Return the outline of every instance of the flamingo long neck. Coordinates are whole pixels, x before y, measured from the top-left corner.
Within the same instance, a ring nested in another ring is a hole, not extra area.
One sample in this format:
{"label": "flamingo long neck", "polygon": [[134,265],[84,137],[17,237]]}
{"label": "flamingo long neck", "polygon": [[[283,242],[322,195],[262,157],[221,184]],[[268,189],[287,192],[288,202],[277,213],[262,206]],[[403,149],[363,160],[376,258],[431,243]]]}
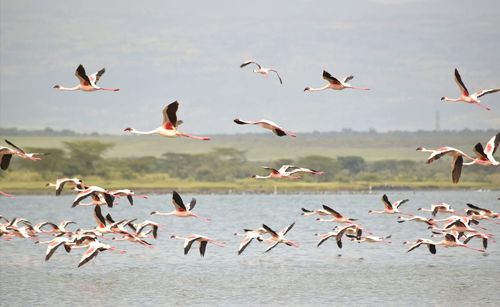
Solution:
{"label": "flamingo long neck", "polygon": [[65,91],[73,91],[80,90],[80,85],[76,85],[78,86],[68,88],[63,86],[59,86],[57,89]]}
{"label": "flamingo long neck", "polygon": [[141,131],[137,130],[133,129],[135,130],[130,131],[130,133],[135,134],[147,135],[156,134],[158,133],[157,129],[155,129],[148,131]]}
{"label": "flamingo long neck", "polygon": [[264,176],[258,175],[254,175],[254,178],[259,179],[267,179],[271,178],[271,175]]}
{"label": "flamingo long neck", "polygon": [[459,97],[460,98],[455,98],[455,99],[444,96],[442,100],[447,101],[455,102],[464,101]]}
{"label": "flamingo long neck", "polygon": [[329,83],[325,85],[324,86],[319,88],[315,88],[309,87],[307,91],[312,91],[310,92],[319,91],[325,90],[329,88],[330,84]]}

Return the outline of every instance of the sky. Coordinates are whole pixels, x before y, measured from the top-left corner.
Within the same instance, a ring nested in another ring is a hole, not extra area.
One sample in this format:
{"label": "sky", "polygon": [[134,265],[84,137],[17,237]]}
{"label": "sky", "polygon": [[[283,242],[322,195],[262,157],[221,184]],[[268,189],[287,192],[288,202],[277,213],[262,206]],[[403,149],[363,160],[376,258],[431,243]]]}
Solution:
{"label": "sky", "polygon": [[[22,129],[69,129],[84,133],[95,132],[121,135],[126,126],[148,131],[161,125],[163,106],[176,100],[180,102],[178,117],[184,121],[181,131],[206,135],[222,133],[258,132],[257,127],[235,125],[232,120],[237,117],[248,120],[270,119],[289,130],[300,132],[374,129],[378,131],[433,129],[439,112],[441,130],[500,128],[500,93],[483,96],[481,101],[494,109],[489,112],[475,106],[458,103],[443,103],[441,96],[458,97],[458,90],[452,73],[457,67],[469,91],[500,87],[500,1],[430,0],[312,1],[188,1],[28,1],[0,1],[0,127],[14,127]],[[106,71],[98,84],[103,87],[119,87],[120,92],[62,92],[52,88],[56,84],[72,87],[78,83],[73,73],[80,63],[90,74],[104,67]],[[354,75],[351,85],[370,87],[370,91],[347,90],[306,93],[303,88],[324,86],[323,69],[338,77]],[[252,59],[279,72],[283,80],[283,85],[273,76],[265,77],[252,72],[253,67],[239,68],[240,63]]]}

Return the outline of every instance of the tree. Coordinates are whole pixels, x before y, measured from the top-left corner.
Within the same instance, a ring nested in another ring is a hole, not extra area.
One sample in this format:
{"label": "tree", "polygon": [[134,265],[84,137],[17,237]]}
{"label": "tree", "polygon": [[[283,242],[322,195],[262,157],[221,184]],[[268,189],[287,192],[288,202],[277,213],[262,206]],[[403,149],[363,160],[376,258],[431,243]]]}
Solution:
{"label": "tree", "polygon": [[69,141],[63,142],[69,153],[70,162],[64,172],[65,176],[86,175],[97,174],[99,173],[95,166],[103,160],[102,155],[115,145],[113,144],[90,140],[91,141]]}
{"label": "tree", "polygon": [[363,158],[358,156],[341,156],[336,159],[340,162],[340,165],[343,170],[344,169],[348,170],[351,175],[355,175],[364,170],[366,166],[366,164]]}

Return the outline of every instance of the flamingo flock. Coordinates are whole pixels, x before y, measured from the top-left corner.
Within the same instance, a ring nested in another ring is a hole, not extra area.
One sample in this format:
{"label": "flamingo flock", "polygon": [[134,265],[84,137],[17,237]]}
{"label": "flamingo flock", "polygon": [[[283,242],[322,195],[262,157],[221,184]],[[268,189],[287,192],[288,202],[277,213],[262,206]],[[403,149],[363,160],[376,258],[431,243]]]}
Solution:
{"label": "flamingo flock", "polygon": [[[123,255],[126,251],[105,243],[104,240],[123,241],[153,249],[152,239],[157,239],[161,226],[157,221],[145,220],[139,223],[135,217],[115,221],[109,212],[105,215],[102,210],[115,210],[121,197],[126,198],[130,206],[134,205],[134,197],[148,199],[147,195],[140,195],[129,189],[111,189],[84,183],[80,178],[59,178],[53,183],[48,183],[47,187],[55,189],[55,196],[60,196],[66,189],[76,194],[71,206],[77,210],[91,210],[84,207],[91,207],[96,226],[89,229],[76,228],[77,221],[66,220],[58,222],[44,221],[34,224],[26,219],[17,217],[9,219],[0,215],[0,239],[11,240],[15,238],[31,239],[37,244],[47,244],[45,262],[59,255],[55,253],[62,247],[68,254],[77,249],[84,249],[77,267],[83,266],[104,252],[117,252]],[[437,253],[437,247],[461,247],[480,252],[487,250],[489,240],[493,241],[494,235],[486,232],[487,228],[479,226],[479,222],[499,220],[500,214],[486,208],[471,204],[465,210],[465,215],[461,215],[448,204],[442,203],[431,204],[431,208],[418,208],[417,211],[430,212],[431,216],[427,217],[401,212],[399,207],[409,202],[408,198],[390,202],[389,195],[382,194],[383,210],[370,210],[368,214],[397,215],[396,222],[401,223],[413,221],[421,223],[431,231],[431,238],[420,238],[402,243],[409,246],[407,253],[425,244],[432,255]],[[317,222],[321,225],[337,224],[327,232],[314,234],[319,238],[317,248],[333,237],[338,248],[342,250],[346,242],[390,244],[391,234],[375,235],[364,227],[358,218],[352,218],[340,213],[330,205],[324,205],[318,209],[301,208],[301,216],[318,215]],[[500,142],[500,132],[489,140],[484,147],[480,142],[473,146],[474,156],[448,145],[434,150],[418,146],[417,151],[429,152],[428,165],[446,155],[452,157],[452,183],[458,183],[464,166],[476,164],[492,168],[500,164],[494,157]],[[238,247],[233,248],[237,255],[242,255],[252,241],[267,244],[264,254],[281,245],[298,248],[300,243],[287,237],[296,223],[292,223],[278,231],[264,223],[258,229],[244,228],[242,234],[234,231],[234,235],[243,237]],[[149,131],[141,131],[131,127],[124,128],[124,132],[137,135],[158,135],[168,138],[184,137],[196,140],[209,141],[210,137],[193,135],[179,131],[179,126],[184,122],[177,117],[180,102],[174,101],[162,109],[163,120],[161,126]],[[193,212],[197,201],[194,197],[186,204],[177,190],[172,192],[173,211],[167,212],[154,211],[149,214],[157,217],[166,216],[192,218],[202,221],[204,231],[209,228],[211,219]],[[89,76],[83,66],[79,65],[75,73],[80,84],[70,88],[55,84],[54,89],[65,91],[119,91],[119,89],[99,87],[97,83],[105,72],[104,68]],[[278,169],[265,166],[263,168],[269,171],[268,175],[252,175],[256,179],[301,179],[301,174],[324,175],[322,171],[290,165],[284,165]],[[208,244],[226,248],[226,242],[195,233],[182,236],[171,233],[170,238],[184,240],[183,252],[186,256],[197,241],[200,255],[204,258]],[[29,153],[5,139],[9,147],[0,147],[0,168],[6,171],[13,156],[34,161],[40,160],[44,153]],[[470,94],[465,86],[457,69],[455,69],[455,80],[460,89],[460,98],[453,99],[442,97],[443,101],[462,101],[490,110],[488,106],[480,104],[479,97],[500,91],[500,89],[487,89]],[[369,90],[369,88],[354,86],[348,83],[355,77],[335,78],[324,69],[322,78],[328,82],[321,88],[305,87],[304,92],[351,89],[360,90]],[[279,137],[288,136],[296,138],[296,134],[267,119],[254,121],[237,118],[233,122],[239,125],[256,125],[269,130]],[[282,84],[282,78],[276,70],[262,66],[254,60],[242,62],[241,69],[251,64],[257,67],[253,72],[266,76],[273,72]],[[483,248],[471,247],[469,242],[481,239]],[[437,214],[452,214],[445,218],[437,219]],[[2,197],[14,197],[8,193],[0,191]],[[433,241],[433,237],[442,237],[441,241]],[[129,206],[118,206],[122,211]]]}

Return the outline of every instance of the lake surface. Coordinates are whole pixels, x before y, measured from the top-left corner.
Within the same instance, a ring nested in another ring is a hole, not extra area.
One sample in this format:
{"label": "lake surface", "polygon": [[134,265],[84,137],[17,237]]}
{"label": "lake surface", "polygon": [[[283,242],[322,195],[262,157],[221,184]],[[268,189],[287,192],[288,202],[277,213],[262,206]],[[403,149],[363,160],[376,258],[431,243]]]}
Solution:
{"label": "lake surface", "polygon": [[[198,201],[194,213],[212,218],[211,222],[193,218],[185,219],[169,216],[149,216],[152,210],[171,211],[171,193],[152,195],[147,199],[136,199],[133,208],[122,198],[114,209],[103,208],[103,213],[110,212],[115,219],[128,218],[149,219],[161,223],[158,240],[149,239],[155,248],[148,248],[127,242],[103,241],[127,250],[126,254],[104,252],[85,266],[76,268],[83,250],[75,250],[68,254],[59,249],[48,263],[44,261],[46,245],[36,245],[29,239],[0,240],[0,294],[2,306],[125,305],[166,305],[270,306],[284,304],[288,306],[307,305],[393,305],[498,305],[500,297],[500,243],[489,242],[487,254],[461,248],[438,248],[437,255],[431,255],[425,246],[407,254],[403,241],[429,237],[430,233],[422,223],[396,223],[397,215],[371,215],[366,212],[371,209],[382,210],[380,198],[383,192],[368,194],[213,195],[181,193],[185,201],[195,196]],[[8,218],[23,217],[35,223],[47,220],[58,222],[68,219],[78,222],[77,227],[88,228],[95,226],[92,207],[70,208],[74,196],[69,194],[61,196],[18,196],[14,199],[0,197],[0,214]],[[343,249],[338,249],[333,238],[316,249],[317,239],[314,234],[329,231],[336,224],[315,221],[316,216],[302,217],[300,207],[311,209],[318,208],[325,203],[341,213],[359,220],[366,230],[376,235],[392,235],[391,244],[370,244],[345,241]],[[500,211],[500,192],[452,191],[392,191],[387,194],[392,201],[408,197],[411,201],[403,205],[400,210],[426,216],[430,213],[415,211],[419,207],[430,207],[431,203],[446,202],[461,211],[468,202]],[[286,237],[300,243],[299,249],[282,245],[265,254],[266,243],[253,242],[241,256],[236,255],[240,239],[232,234],[246,228],[258,228],[264,223],[277,231],[295,221],[296,225]],[[197,242],[187,256],[183,255],[183,241],[170,239],[171,234],[188,235],[193,233],[201,234],[227,243],[225,248],[209,245],[204,259],[199,256]],[[488,232],[500,237],[500,225],[485,220],[480,226],[488,228]],[[481,241],[473,239],[468,244],[480,249]]]}

